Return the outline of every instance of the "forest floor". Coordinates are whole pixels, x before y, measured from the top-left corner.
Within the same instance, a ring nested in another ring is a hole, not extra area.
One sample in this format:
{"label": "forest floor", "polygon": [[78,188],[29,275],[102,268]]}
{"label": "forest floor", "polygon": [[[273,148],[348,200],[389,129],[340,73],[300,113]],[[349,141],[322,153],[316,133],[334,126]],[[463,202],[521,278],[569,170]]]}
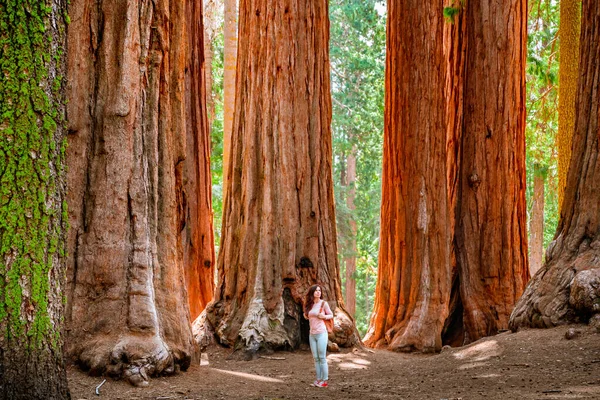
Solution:
{"label": "forest floor", "polygon": [[[444,349],[440,354],[433,355],[396,353],[382,350],[350,349],[328,354],[330,384],[329,388],[315,388],[310,385],[314,378],[314,366],[309,349],[292,352],[279,352],[250,361],[232,359],[230,350],[215,346],[203,353],[201,364],[192,365],[189,370],[172,376],[151,379],[150,385],[144,388],[136,388],[123,381],[108,380],[99,388],[100,396],[95,396],[95,389],[104,378],[88,376],[72,366],[68,371],[69,384],[73,400],[112,399],[134,400],[139,399],[169,400],[182,399],[377,399],[461,399],[465,400],[478,399],[496,400],[515,399],[600,399],[600,333],[585,325],[573,325],[544,330],[526,330],[515,333],[507,332],[480,340],[464,347]],[[567,340],[565,334],[569,328],[574,328],[581,333],[575,339]]]}

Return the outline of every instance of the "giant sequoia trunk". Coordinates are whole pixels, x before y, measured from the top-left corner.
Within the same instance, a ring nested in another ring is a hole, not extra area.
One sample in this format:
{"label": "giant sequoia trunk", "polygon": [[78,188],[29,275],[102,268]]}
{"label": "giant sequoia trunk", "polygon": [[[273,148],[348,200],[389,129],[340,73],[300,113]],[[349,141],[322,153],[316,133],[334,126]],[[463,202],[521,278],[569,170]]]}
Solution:
{"label": "giant sequoia trunk", "polygon": [[232,142],[223,220],[222,239],[218,263],[218,285],[214,302],[207,307],[207,314],[221,343],[241,348],[251,354],[263,348],[295,348],[308,334],[307,324],[302,315],[303,297],[312,284],[319,283],[336,316],[336,330],[329,338],[342,345],[350,345],[358,340],[351,318],[344,311],[341,295],[339,268],[336,253],[336,238],[331,165],[332,161],[330,124],[331,118],[328,53],[328,16],[326,0],[313,0],[303,3],[288,0],[278,2],[241,0],[240,5],[239,46],[237,69],[236,98]]}
{"label": "giant sequoia trunk", "polygon": [[450,222],[447,202],[446,151],[446,116],[443,93],[445,81],[443,37],[444,23],[441,11],[444,5],[442,0],[423,3],[419,0],[390,0],[388,4],[386,85],[381,234],[376,298],[370,328],[365,340],[368,345],[396,350],[411,350],[434,351],[442,348],[441,334],[448,312],[451,279],[450,272]]}
{"label": "giant sequoia trunk", "polygon": [[512,314],[510,324],[513,330],[523,327],[549,327],[559,324],[578,321],[585,321],[591,316],[600,312],[600,253],[600,210],[598,206],[598,194],[600,190],[599,136],[600,124],[600,64],[597,59],[600,52],[600,1],[585,1],[583,7],[578,91],[576,101],[576,117],[571,160],[559,224],[555,238],[548,248],[546,263],[531,281]]}
{"label": "giant sequoia trunk", "polygon": [[455,249],[460,281],[460,296],[464,313],[465,342],[472,341],[508,328],[508,320],[515,303],[523,291],[528,279],[525,195],[525,69],[526,53],[526,0],[497,1],[486,0],[482,1],[467,1],[464,9],[466,29],[465,44],[466,48],[463,99],[464,120],[461,132],[459,182],[456,217]]}
{"label": "giant sequoia trunk", "polygon": [[224,0],[224,18],[223,27],[224,41],[223,104],[223,187],[222,193],[225,200],[227,194],[229,170],[231,154],[231,143],[235,101],[236,85],[236,69],[238,38],[238,10],[237,6],[238,0]]}
{"label": "giant sequoia trunk", "polygon": [[369,345],[397,350],[438,350],[444,344],[460,345],[507,327],[509,315],[528,278],[526,251],[525,206],[524,78],[526,9],[524,0],[512,0],[509,5],[491,1],[454,2],[454,22],[441,26],[443,4],[424,4],[408,1],[389,1],[383,189],[379,274],[375,307],[366,341]]}
{"label": "giant sequoia trunk", "polygon": [[195,319],[212,299],[214,290],[214,273],[215,269],[214,236],[212,220],[212,209],[210,159],[210,149],[211,145],[206,105],[204,101],[207,97],[206,89],[204,61],[205,50],[203,41],[202,4],[194,0],[186,0],[186,27],[187,31],[186,50],[185,86],[186,156],[184,166],[184,196],[183,203],[186,220],[182,231],[184,255],[184,267],[186,279],[191,321]]}
{"label": "giant sequoia trunk", "polygon": [[[188,368],[193,352],[191,328],[185,278],[209,275],[205,270],[211,268],[210,233],[204,232],[202,208],[211,201],[200,197],[209,192],[201,187],[208,180],[205,164],[207,155],[205,110],[200,98],[203,94],[201,5],[176,1],[105,1],[99,3],[85,0],[72,3],[69,33],[69,148],[68,152],[69,218],[71,225],[68,246],[70,257],[68,267],[68,355],[91,373],[125,374],[133,384],[146,384],[148,376]],[[186,273],[184,263],[192,269]]]}
{"label": "giant sequoia trunk", "polygon": [[66,143],[64,82],[65,78],[64,57],[67,2],[59,0],[29,2],[0,2],[0,156],[0,283],[0,399],[13,400],[46,399],[69,399],[62,347],[63,293],[64,288],[66,231],[67,227],[65,203],[66,184],[64,151]]}

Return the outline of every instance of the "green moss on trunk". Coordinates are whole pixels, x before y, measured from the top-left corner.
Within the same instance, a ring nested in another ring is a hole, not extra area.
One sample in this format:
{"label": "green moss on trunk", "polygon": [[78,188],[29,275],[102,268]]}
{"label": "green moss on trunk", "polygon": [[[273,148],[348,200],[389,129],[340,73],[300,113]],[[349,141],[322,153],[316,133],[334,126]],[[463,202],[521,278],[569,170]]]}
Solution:
{"label": "green moss on trunk", "polygon": [[[50,282],[53,268],[58,268],[64,255],[66,219],[66,205],[64,201],[64,108],[60,70],[61,47],[52,44],[55,38],[49,28],[53,10],[50,2],[38,1],[5,0],[0,5],[0,276],[0,334],[9,341],[26,342],[28,347],[37,347],[50,337],[55,347],[59,342],[59,330],[49,312]],[[62,267],[58,276],[65,273]]]}

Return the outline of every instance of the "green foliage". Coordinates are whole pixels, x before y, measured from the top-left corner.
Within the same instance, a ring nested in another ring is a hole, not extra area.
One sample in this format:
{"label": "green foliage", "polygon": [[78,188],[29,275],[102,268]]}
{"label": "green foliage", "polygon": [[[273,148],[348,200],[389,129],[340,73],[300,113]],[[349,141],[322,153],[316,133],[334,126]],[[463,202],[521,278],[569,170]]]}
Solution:
{"label": "green foliage", "polygon": [[215,116],[212,116],[211,137],[211,157],[212,191],[213,219],[216,249],[218,254],[218,248],[220,241],[220,236],[222,219],[223,201],[223,138],[224,132],[223,117],[224,103],[223,105],[224,61],[224,45],[223,24],[222,20],[210,44],[212,48],[213,55],[212,60],[212,92]]}
{"label": "green foliage", "polygon": [[449,6],[444,7],[443,11],[443,15],[446,21],[453,24],[455,21],[455,16],[460,13],[460,12],[463,8],[465,4],[464,0],[457,1],[459,0],[453,0]]}
{"label": "green foliage", "polygon": [[454,23],[454,17],[460,12],[460,8],[456,8],[451,6],[443,8],[443,15],[447,22],[452,23]]}
{"label": "green foliage", "polygon": [[536,173],[544,176],[546,182],[544,216],[544,249],[548,246],[555,233],[559,215],[558,204],[558,198],[557,157],[555,140],[558,129],[558,46],[557,42],[559,17],[559,0],[532,0],[530,4],[528,27],[527,85],[526,155],[527,171],[527,189],[526,193],[528,210],[531,210],[533,195],[533,181]]}
{"label": "green foliage", "polygon": [[61,77],[51,78],[49,65],[60,58],[60,52],[52,48],[52,35],[47,32],[53,10],[50,4],[43,1],[30,1],[10,0],[0,3],[0,265],[0,334],[11,340],[22,340],[25,335],[30,339],[25,342],[32,346],[39,346],[46,337],[51,337],[58,333],[52,324],[48,312],[49,282],[55,256],[64,253],[64,230],[67,226],[61,226],[65,206],[60,199],[64,166],[63,138],[56,140],[57,126],[64,126],[62,105],[52,100],[61,90]]}
{"label": "green foliage", "polygon": [[[342,274],[343,287],[345,288],[345,270],[344,259],[350,256],[356,256],[356,311],[355,320],[360,333],[364,335],[368,327],[377,275],[377,258],[379,243],[379,216],[381,200],[381,183],[383,128],[385,45],[385,2],[376,0],[331,0],[330,5],[330,45],[331,81],[333,105],[332,119],[334,184],[338,238],[338,249]],[[356,158],[356,183],[348,186],[345,181],[347,156],[353,152]],[[354,210],[348,209],[347,200],[351,189],[355,190]],[[351,227],[352,220],[356,223],[357,229],[355,235]],[[353,244],[356,240],[356,252]]]}

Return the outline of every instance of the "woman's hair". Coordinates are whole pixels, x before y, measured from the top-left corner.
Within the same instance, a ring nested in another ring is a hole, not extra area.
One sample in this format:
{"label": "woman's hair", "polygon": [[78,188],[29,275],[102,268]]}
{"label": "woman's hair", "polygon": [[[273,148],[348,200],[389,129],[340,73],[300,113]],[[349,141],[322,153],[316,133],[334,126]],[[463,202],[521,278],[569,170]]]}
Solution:
{"label": "woman's hair", "polygon": [[317,288],[321,288],[321,299],[323,299],[323,291],[321,286],[317,284],[310,287],[307,292],[305,300],[305,313],[308,314],[312,308],[314,304],[314,292],[315,292]]}

